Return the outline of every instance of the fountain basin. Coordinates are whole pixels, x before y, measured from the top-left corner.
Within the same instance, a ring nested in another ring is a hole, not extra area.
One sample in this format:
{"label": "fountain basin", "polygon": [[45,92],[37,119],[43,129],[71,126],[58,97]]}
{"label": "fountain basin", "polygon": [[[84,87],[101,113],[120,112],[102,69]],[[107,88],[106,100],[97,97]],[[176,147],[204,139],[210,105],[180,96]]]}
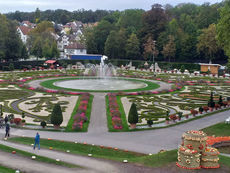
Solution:
{"label": "fountain basin", "polygon": [[116,78],[62,78],[60,79],[54,79],[45,81],[39,84],[43,86],[43,87],[60,90],[78,91],[97,92],[114,92],[119,91],[130,92],[142,90],[150,90],[158,88],[160,86],[157,84],[152,82],[141,80],[132,79]]}

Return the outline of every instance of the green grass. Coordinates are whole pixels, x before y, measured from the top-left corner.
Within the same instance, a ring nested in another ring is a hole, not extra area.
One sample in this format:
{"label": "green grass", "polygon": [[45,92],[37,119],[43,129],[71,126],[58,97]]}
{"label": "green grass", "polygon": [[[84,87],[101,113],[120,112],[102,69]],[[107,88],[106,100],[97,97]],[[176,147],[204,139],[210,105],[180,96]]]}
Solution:
{"label": "green grass", "polygon": [[0,88],[0,101],[3,101],[13,99],[20,99],[21,97],[25,97],[29,95],[28,92],[20,90],[1,90]]}
{"label": "green grass", "polygon": [[0,173],[15,173],[15,170],[10,168],[4,167],[0,165]]}
{"label": "green grass", "polygon": [[[64,141],[51,140],[45,139],[41,139],[40,142],[41,148],[46,148],[53,147],[54,150],[64,151],[64,152],[69,149],[71,154],[85,155],[92,154],[94,158],[95,157],[108,159],[122,161],[125,159],[129,159],[143,156],[145,155],[143,154],[131,152],[126,152],[123,150],[117,150],[106,148],[102,148],[99,146],[94,146],[86,144],[77,143]],[[10,138],[9,141],[14,142],[25,144],[29,145],[34,142],[34,138],[20,137],[16,137],[14,138]]]}
{"label": "green grass", "polygon": [[221,123],[215,124],[215,125],[202,129],[202,130],[210,136],[212,135],[219,136],[230,136],[230,124],[226,124],[223,122]]}
{"label": "green grass", "polygon": [[[58,81],[71,80],[75,80],[82,79],[84,78],[61,78],[59,79],[48,80],[40,83],[41,86],[52,89],[61,90],[74,91],[88,92],[92,92],[92,90],[87,90],[73,89],[61,87],[59,87],[52,84]],[[134,79],[125,79],[123,78],[118,80],[127,80],[136,82],[140,82],[145,83],[149,86],[142,88],[136,89],[122,90],[122,91],[122,92],[126,92],[143,91],[151,90],[161,87],[157,84],[152,82],[140,80]],[[120,92],[121,90],[103,90],[104,91],[98,90],[93,90],[93,92]],[[98,79],[96,78],[86,78],[89,79]]]}
{"label": "green grass", "polygon": [[[98,146],[94,146],[86,144],[87,145],[78,143],[76,144],[73,142],[58,141],[54,140],[41,139],[40,143],[42,147],[47,148],[51,146],[56,150],[64,151],[69,150],[71,154],[86,155],[90,153],[94,156],[93,157],[120,161],[122,162],[125,158],[129,162],[151,167],[161,167],[171,163],[175,163],[177,160],[177,150],[172,150],[156,154],[151,155],[145,155],[140,153],[130,152],[125,152],[121,150],[116,151],[112,149],[105,148],[101,148]],[[10,141],[29,145],[35,139],[31,138],[25,138],[27,137],[21,138],[17,137],[15,138],[11,138],[9,139]],[[220,164],[224,165],[230,168],[230,157],[220,156]]]}
{"label": "green grass", "polygon": [[[10,147],[0,144],[0,150],[5,152],[9,152],[11,153],[12,151],[16,151],[16,155],[17,154],[24,157],[31,158],[32,156],[36,156],[36,161],[45,162],[45,163],[54,164],[66,167],[73,168],[79,167],[79,166],[71,164],[64,162],[58,162],[55,160],[45,157],[41,156],[31,153],[27,152],[14,148]],[[29,144],[34,143],[34,139],[30,142],[31,143]]]}
{"label": "green grass", "polygon": [[77,102],[72,113],[69,121],[66,127],[65,131],[68,132],[87,132],[88,130],[88,125],[89,127],[91,113],[92,107],[93,97],[95,96],[91,95],[90,96],[88,104],[86,114],[87,119],[88,117],[88,121],[83,124],[83,128],[81,130],[75,131],[77,130],[72,130],[72,126],[74,122],[74,117],[76,114],[76,112],[80,104],[80,98],[81,96],[79,97]]}

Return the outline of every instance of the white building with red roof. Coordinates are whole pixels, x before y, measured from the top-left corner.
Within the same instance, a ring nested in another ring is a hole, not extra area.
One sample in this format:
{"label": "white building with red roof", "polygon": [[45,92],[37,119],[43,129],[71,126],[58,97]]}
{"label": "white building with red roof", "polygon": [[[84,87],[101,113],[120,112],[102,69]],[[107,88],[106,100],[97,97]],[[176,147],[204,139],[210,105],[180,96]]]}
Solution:
{"label": "white building with red roof", "polygon": [[85,45],[81,44],[77,42],[76,42],[72,44],[68,44],[70,45],[64,47],[64,53],[65,57],[70,57],[72,55],[86,55],[87,53],[87,51]]}
{"label": "white building with red roof", "polygon": [[19,26],[17,29],[18,32],[23,43],[26,44],[28,37],[28,35],[31,30],[32,29],[26,26]]}

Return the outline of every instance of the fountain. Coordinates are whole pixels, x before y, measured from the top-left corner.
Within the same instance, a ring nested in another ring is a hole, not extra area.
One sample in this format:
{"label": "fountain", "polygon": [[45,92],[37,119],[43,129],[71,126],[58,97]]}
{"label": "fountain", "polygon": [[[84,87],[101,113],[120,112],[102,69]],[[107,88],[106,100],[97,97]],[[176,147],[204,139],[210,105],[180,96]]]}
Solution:
{"label": "fountain", "polygon": [[[97,91],[109,90],[113,91],[114,90],[128,90],[133,89],[144,88],[148,86],[147,84],[141,81],[126,80],[119,78],[113,76],[116,76],[116,70],[112,63],[105,64],[105,60],[109,58],[106,56],[102,56],[101,59],[100,65],[89,64],[91,63],[86,64],[85,75],[90,76],[88,77],[84,77],[81,79],[62,80],[54,83],[55,86],[67,88],[71,89],[86,90],[99,90]],[[93,78],[91,77],[94,76]]]}

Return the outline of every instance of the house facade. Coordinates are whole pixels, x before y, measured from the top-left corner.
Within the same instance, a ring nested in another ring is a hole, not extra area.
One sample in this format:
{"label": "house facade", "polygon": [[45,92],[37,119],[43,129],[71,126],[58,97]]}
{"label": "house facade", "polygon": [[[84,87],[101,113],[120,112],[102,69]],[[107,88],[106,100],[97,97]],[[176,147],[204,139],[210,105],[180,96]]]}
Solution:
{"label": "house facade", "polygon": [[87,53],[86,47],[84,45],[77,42],[74,43],[64,47],[64,57],[66,58],[70,58],[71,55],[86,55]]}
{"label": "house facade", "polygon": [[26,26],[20,26],[17,28],[17,32],[18,32],[23,43],[26,44],[29,36],[28,35],[31,29],[32,28],[30,28]]}

